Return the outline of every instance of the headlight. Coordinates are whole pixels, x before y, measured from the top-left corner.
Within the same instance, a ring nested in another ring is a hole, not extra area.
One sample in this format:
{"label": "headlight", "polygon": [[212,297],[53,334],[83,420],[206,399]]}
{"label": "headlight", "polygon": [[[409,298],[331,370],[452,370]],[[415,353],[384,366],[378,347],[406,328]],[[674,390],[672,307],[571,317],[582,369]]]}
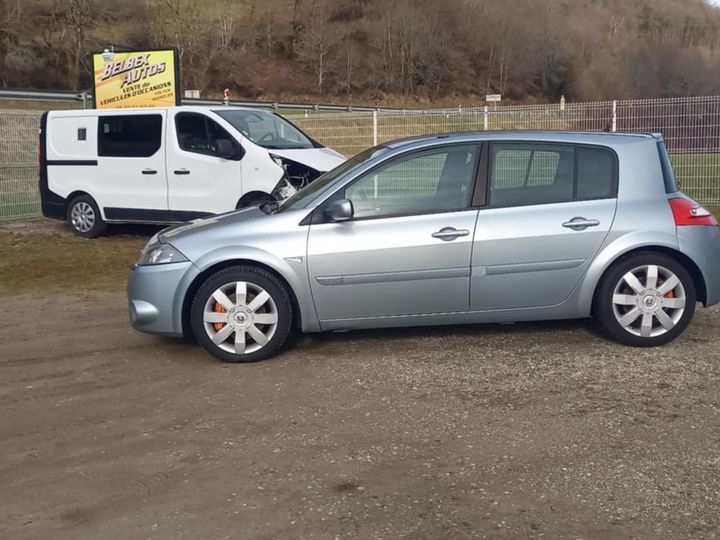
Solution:
{"label": "headlight", "polygon": [[269,157],[279,166],[285,170],[285,162],[283,158],[282,157],[272,153],[269,153]]}
{"label": "headlight", "polygon": [[183,262],[188,260],[185,256],[169,244],[150,244],[143,249],[136,265],[141,266],[165,264]]}

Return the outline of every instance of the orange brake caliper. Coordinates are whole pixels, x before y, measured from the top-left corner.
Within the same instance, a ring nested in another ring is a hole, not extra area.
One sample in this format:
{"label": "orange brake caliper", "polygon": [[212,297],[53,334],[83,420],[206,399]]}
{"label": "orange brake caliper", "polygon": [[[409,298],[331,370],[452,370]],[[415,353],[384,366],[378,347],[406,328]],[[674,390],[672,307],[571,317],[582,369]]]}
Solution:
{"label": "orange brake caliper", "polygon": [[[672,290],[670,291],[663,296],[666,298],[674,298],[674,294]],[[664,280],[663,280],[658,283],[658,287],[664,283]]]}
{"label": "orange brake caliper", "polygon": [[[215,312],[224,313],[226,312],[226,309],[220,304],[216,302],[215,305],[215,309],[214,307]],[[213,323],[213,327],[216,332],[219,332],[225,325],[225,323]]]}

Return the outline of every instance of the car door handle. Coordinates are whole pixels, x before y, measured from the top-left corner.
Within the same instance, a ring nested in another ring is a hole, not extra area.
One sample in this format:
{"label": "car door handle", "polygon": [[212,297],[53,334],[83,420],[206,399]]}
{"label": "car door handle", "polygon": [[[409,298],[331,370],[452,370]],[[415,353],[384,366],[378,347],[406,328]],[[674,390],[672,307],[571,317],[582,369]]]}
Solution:
{"label": "car door handle", "polygon": [[432,237],[440,239],[444,241],[451,241],[459,237],[468,236],[470,231],[463,229],[459,230],[452,227],[446,227],[436,232],[432,233]]}
{"label": "car door handle", "polygon": [[177,169],[179,170],[174,170],[174,174],[179,175],[188,175],[190,174],[190,170],[186,169]]}
{"label": "car door handle", "polygon": [[142,172],[143,175],[153,175],[157,174],[157,170],[146,168],[148,169],[143,169]]}
{"label": "car door handle", "polygon": [[595,227],[600,225],[600,221],[596,219],[587,219],[583,217],[575,217],[570,220],[562,224],[563,227],[578,231],[582,231],[589,227]]}

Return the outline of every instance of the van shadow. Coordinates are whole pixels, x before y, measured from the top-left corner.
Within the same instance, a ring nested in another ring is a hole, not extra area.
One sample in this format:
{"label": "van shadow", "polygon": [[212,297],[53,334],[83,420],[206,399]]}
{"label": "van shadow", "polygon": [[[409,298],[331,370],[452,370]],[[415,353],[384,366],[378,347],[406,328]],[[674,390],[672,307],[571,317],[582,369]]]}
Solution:
{"label": "van shadow", "polygon": [[141,236],[149,238],[158,232],[168,227],[168,225],[133,224],[110,224],[104,236],[112,237],[117,236]]}

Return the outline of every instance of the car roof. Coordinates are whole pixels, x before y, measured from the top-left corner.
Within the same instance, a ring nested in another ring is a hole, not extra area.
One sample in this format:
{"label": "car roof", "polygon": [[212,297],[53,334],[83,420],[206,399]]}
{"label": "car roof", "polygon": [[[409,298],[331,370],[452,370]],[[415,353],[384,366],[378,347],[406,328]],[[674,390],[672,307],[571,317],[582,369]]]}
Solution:
{"label": "car roof", "polygon": [[624,144],[646,140],[662,140],[662,135],[657,133],[629,133],[595,132],[555,131],[531,131],[493,131],[441,133],[416,136],[389,141],[382,145],[393,149],[416,143],[436,141],[459,142],[494,140],[531,142],[578,143],[607,145],[616,144]]}

